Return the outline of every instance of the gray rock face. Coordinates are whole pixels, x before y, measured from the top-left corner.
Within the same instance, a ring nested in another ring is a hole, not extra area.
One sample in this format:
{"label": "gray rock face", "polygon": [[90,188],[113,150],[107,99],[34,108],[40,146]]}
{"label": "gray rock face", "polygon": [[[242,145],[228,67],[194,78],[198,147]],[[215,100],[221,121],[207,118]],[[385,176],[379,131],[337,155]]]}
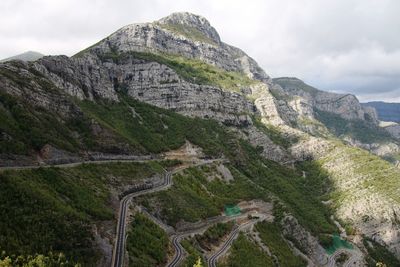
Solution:
{"label": "gray rock face", "polygon": [[[151,52],[173,54],[177,54],[188,58],[199,59],[226,70],[231,71],[243,72],[253,78],[265,81],[270,81],[269,77],[258,65],[253,59],[248,56],[241,50],[221,42],[217,32],[209,23],[205,18],[188,13],[176,13],[153,23],[132,24],[122,28],[105,39],[90,49],[90,51],[96,54],[102,54],[113,51],[124,52],[136,51],[137,52]],[[195,32],[188,32],[181,29],[182,24],[187,28],[195,29]]]}
{"label": "gray rock face", "polygon": [[326,253],[323,247],[318,243],[318,239],[313,236],[307,231],[298,223],[297,219],[290,215],[284,217],[281,223],[283,227],[283,234],[290,239],[295,240],[300,247],[298,248],[313,262],[314,266],[324,266],[328,261]]}
{"label": "gray rock face", "polygon": [[177,12],[159,20],[158,23],[162,24],[166,24],[181,25],[185,27],[190,27],[196,29],[202,33],[208,38],[209,38],[218,44],[221,42],[219,35],[215,29],[211,25],[207,19],[201,16],[186,12]]}
{"label": "gray rock face", "polygon": [[48,83],[46,79],[37,76],[27,70],[29,68],[28,63],[22,62],[16,63],[0,63],[0,68],[11,71],[13,73],[18,73],[20,79],[24,81],[23,86],[8,78],[6,76],[0,75],[0,90],[3,90],[9,94],[23,98],[31,105],[42,107],[52,112],[57,113],[66,118],[76,116],[81,112],[78,107],[72,104],[66,99],[67,95],[63,94],[61,95],[51,90],[52,89],[52,85]]}
{"label": "gray rock face", "polygon": [[89,54],[81,58],[69,58],[65,56],[44,57],[35,63],[35,68],[46,76],[56,85],[60,88],[64,89],[67,93],[80,99],[87,99],[92,100],[96,97],[109,99],[114,101],[118,101],[117,95],[110,80],[106,69],[102,65],[101,61],[95,56]]}
{"label": "gray rock face", "polygon": [[400,139],[400,124],[395,124],[391,125],[384,128],[395,138]]}
{"label": "gray rock face", "polygon": [[93,55],[89,54],[79,58],[55,57],[46,57],[35,65],[37,69],[43,73],[58,86],[70,94],[79,98],[92,100],[98,97],[118,101],[117,90],[124,90],[131,96],[141,101],[160,107],[174,110],[185,115],[207,118],[212,118],[230,125],[248,125],[252,123],[248,114],[256,112],[255,106],[243,96],[237,93],[224,91],[216,87],[205,85],[192,84],[185,81],[170,68],[155,62],[148,62],[132,58],[128,58],[118,63],[108,62],[102,62]]}
{"label": "gray rock face", "polygon": [[296,78],[282,77],[284,78],[277,78],[273,79],[273,82],[281,87],[283,92],[286,92],[288,95],[297,97],[298,102],[295,104],[301,103],[303,115],[311,116],[313,111],[306,107],[316,108],[320,110],[337,114],[346,119],[357,119],[366,120],[377,124],[378,121],[376,111],[372,108],[363,107],[355,96],[350,94],[339,94],[321,91],[304,83],[304,82]]}

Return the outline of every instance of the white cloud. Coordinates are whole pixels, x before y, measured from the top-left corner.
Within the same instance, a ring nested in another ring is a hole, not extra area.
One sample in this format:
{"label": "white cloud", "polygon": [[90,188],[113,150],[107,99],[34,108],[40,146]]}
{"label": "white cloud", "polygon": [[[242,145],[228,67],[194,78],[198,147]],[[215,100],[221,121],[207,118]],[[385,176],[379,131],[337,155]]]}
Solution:
{"label": "white cloud", "polygon": [[400,95],[400,38],[400,18],[397,14],[400,10],[400,0],[338,0],[334,1],[316,0],[251,0],[179,0],[175,1],[149,0],[145,1],[133,0],[60,0],[56,1],[46,0],[1,0],[0,8],[0,59],[29,50],[34,50],[49,54],[64,54],[71,55],[103,38],[124,25],[136,22],[153,21],[176,11],[188,11],[205,16],[219,32],[223,41],[241,48],[260,63],[267,73],[273,76],[296,76],[322,89],[356,93],[361,99],[398,99]]}

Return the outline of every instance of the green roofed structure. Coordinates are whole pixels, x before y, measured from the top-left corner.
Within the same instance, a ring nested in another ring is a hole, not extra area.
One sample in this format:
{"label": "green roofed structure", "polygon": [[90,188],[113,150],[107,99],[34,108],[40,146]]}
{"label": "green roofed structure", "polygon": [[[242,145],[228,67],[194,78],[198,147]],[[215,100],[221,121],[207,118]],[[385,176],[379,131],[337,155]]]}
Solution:
{"label": "green roofed structure", "polygon": [[236,205],[225,205],[224,207],[224,211],[225,215],[230,216],[235,216],[241,214],[241,209]]}

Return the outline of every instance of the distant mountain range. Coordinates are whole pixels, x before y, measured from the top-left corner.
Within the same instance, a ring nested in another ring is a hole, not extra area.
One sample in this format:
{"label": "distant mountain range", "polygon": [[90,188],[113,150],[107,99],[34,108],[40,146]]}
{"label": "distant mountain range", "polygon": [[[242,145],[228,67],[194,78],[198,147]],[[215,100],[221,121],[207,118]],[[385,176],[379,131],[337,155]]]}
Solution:
{"label": "distant mountain range", "polygon": [[379,101],[372,101],[374,102],[369,102],[361,104],[364,106],[367,106],[375,108],[377,112],[379,120],[384,121],[388,121],[400,123],[400,103],[390,103]]}
{"label": "distant mountain range", "polygon": [[11,57],[0,60],[0,62],[4,62],[12,60],[32,61],[33,61],[37,60],[43,57],[44,55],[38,52],[34,51],[28,51],[21,54],[16,55]]}

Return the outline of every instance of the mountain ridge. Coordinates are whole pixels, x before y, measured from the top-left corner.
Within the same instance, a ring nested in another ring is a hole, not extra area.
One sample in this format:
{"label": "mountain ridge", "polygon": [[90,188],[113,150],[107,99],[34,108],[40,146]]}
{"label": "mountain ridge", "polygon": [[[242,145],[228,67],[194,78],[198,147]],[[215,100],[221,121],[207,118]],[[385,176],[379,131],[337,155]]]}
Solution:
{"label": "mountain ridge", "polygon": [[[221,42],[201,17],[187,13],[178,13],[161,20],[174,26],[163,28],[158,22],[127,25],[74,57],[58,56],[45,57],[33,63],[11,62],[0,64],[0,87],[4,104],[0,108],[4,123],[1,129],[2,163],[13,164],[44,162],[48,164],[116,155],[133,156],[153,155],[177,149],[189,141],[202,148],[208,157],[226,156],[232,162],[227,165],[236,178],[232,184],[196,178],[201,176],[185,173],[194,182],[190,185],[178,177],[176,192],[180,192],[178,206],[185,210],[182,215],[172,213],[168,206],[176,200],[167,193],[158,195],[148,201],[154,214],[170,222],[188,219],[194,206],[207,211],[203,215],[191,214],[202,220],[207,215],[214,215],[224,199],[235,201],[258,197],[271,201],[281,210],[275,214],[286,239],[293,241],[294,246],[304,252],[304,257],[316,266],[322,266],[327,258],[321,245],[336,229],[330,216],[336,216],[342,225],[356,229],[349,232],[352,241],[364,251],[363,264],[367,259],[376,260],[367,251],[368,247],[358,241],[364,235],[385,246],[399,258],[398,236],[399,226],[394,223],[399,212],[396,190],[399,171],[395,166],[358,147],[357,138],[349,141],[322,119],[327,116],[347,125],[354,120],[376,126],[377,122],[372,110],[364,109],[353,96],[346,96],[338,101],[337,95],[316,90],[310,94],[301,89],[305,83],[288,88],[268,76],[255,61],[239,49]],[[186,31],[175,26],[183,21],[201,32],[209,32],[204,39],[189,27]],[[109,201],[114,201],[124,188],[113,185]],[[114,241],[105,233],[113,229],[105,227],[101,241],[110,244]],[[113,225],[100,220],[90,224],[100,228],[103,224]],[[237,195],[231,190],[252,187]],[[191,170],[206,175],[207,169]],[[365,163],[375,167],[364,172]],[[38,181],[42,181],[41,175],[45,175],[38,170]],[[102,257],[107,262],[107,250]]]}
{"label": "mountain ridge", "polygon": [[34,51],[28,51],[17,55],[0,60],[0,62],[4,62],[12,60],[32,61],[36,61],[46,55],[44,55],[38,52]]}

